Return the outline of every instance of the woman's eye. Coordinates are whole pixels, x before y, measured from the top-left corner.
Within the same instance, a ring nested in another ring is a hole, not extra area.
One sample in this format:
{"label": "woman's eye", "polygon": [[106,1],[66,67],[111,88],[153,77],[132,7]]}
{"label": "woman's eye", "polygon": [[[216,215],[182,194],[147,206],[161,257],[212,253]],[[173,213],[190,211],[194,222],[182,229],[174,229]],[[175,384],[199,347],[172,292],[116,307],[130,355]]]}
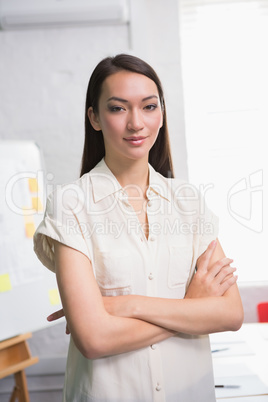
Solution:
{"label": "woman's eye", "polygon": [[154,110],[158,107],[157,106],[156,104],[150,104],[146,106],[145,109],[148,110]]}
{"label": "woman's eye", "polygon": [[119,112],[125,109],[122,108],[124,107],[116,106],[110,106],[109,109],[111,112]]}

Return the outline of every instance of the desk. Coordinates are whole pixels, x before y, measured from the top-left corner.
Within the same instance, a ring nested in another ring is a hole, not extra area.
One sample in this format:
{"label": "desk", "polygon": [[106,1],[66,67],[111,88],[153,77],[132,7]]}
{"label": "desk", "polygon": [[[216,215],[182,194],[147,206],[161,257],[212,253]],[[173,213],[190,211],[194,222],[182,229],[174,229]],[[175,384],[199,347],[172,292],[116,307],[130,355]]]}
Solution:
{"label": "desk", "polygon": [[238,332],[227,332],[212,334],[210,336],[215,384],[222,385],[229,385],[234,387],[216,388],[216,395],[217,401],[228,400],[228,402],[268,402],[268,323],[260,323],[256,324],[244,324]]}

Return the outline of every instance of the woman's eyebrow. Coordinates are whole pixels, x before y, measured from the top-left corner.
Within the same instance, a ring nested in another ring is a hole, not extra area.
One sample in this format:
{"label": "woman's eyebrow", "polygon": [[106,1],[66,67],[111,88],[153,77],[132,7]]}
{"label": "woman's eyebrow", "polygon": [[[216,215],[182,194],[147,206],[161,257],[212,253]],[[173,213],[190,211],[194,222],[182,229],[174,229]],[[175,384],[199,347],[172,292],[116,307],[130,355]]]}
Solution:
{"label": "woman's eyebrow", "polygon": [[118,101],[121,102],[127,103],[128,101],[122,98],[113,96],[109,98],[108,98],[107,102],[111,101],[112,100]]}
{"label": "woman's eyebrow", "polygon": [[[113,96],[109,98],[108,98],[107,102],[112,101],[112,100],[121,102],[126,103],[128,103],[128,100],[118,97],[114,96]],[[151,95],[142,99],[142,102],[152,99],[154,99],[154,98],[158,99],[158,96],[156,95]]]}
{"label": "woman's eyebrow", "polygon": [[147,97],[142,99],[142,101],[146,101],[151,99],[155,99],[153,98],[157,99],[160,98],[156,95],[151,95]]}

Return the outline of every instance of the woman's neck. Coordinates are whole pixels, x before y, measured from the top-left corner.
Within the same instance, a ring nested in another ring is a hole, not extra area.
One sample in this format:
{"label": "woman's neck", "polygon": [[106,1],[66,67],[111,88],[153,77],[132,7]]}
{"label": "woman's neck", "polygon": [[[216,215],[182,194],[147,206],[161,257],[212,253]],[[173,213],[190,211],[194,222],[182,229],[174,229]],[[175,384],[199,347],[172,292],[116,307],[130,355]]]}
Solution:
{"label": "woman's neck", "polygon": [[136,193],[137,189],[141,190],[144,195],[149,185],[149,174],[148,161],[144,159],[135,160],[115,161],[105,157],[105,162],[116,178],[123,188],[127,188],[126,189],[129,195],[131,195],[132,190],[136,189],[135,191]]}

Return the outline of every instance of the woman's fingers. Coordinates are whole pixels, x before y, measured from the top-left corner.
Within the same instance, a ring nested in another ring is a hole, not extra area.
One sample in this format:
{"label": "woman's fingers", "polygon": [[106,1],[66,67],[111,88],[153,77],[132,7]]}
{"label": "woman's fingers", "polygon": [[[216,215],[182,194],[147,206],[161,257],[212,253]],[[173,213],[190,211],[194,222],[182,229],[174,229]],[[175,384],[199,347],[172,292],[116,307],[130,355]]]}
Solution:
{"label": "woman's fingers", "polygon": [[215,240],[211,242],[203,254],[198,258],[197,263],[197,269],[200,271],[206,272],[209,266],[210,261],[216,246],[217,242],[216,240]]}
{"label": "woman's fingers", "polygon": [[236,270],[236,268],[234,267],[227,266],[223,268],[222,269],[216,276],[215,279],[218,283],[222,283],[229,279],[229,278],[233,277],[233,275]]}
{"label": "woman's fingers", "polygon": [[226,257],[222,259],[221,259],[214,263],[212,267],[209,269],[209,273],[210,273],[212,277],[215,277],[221,273],[226,275],[228,274],[227,271],[229,271],[230,265],[232,262],[233,264],[233,259],[231,259]]}
{"label": "woman's fingers", "polygon": [[232,286],[236,283],[238,276],[236,275],[232,275],[232,276],[223,282],[222,282],[220,286],[222,294],[223,294]]}
{"label": "woman's fingers", "polygon": [[[54,321],[65,316],[64,311],[65,310],[61,309],[53,313],[47,317],[47,320],[50,322]],[[70,333],[69,326],[68,328],[68,323],[66,323],[66,329],[65,331],[68,336]]]}
{"label": "woman's fingers", "polygon": [[[221,260],[220,260],[215,264],[214,264],[216,267],[213,266],[211,270],[209,271],[208,275],[212,275],[211,279],[211,283],[216,292],[216,295],[220,296],[224,294],[237,280],[237,276],[234,275],[236,268],[229,265],[233,260],[227,259],[229,258],[225,258]],[[215,272],[217,274],[214,276]]]}
{"label": "woman's fingers", "polygon": [[65,316],[63,309],[61,309],[53,313],[47,317],[47,320],[51,322],[52,321],[54,321]]}
{"label": "woman's fingers", "polygon": [[186,298],[204,297],[215,296],[222,296],[237,280],[237,276],[233,275],[237,268],[231,267],[233,260],[229,258],[225,257],[214,262],[212,260],[213,253],[217,245],[217,241],[215,240],[209,244],[207,250],[197,259],[197,271],[192,280],[186,292]]}
{"label": "woman's fingers", "polygon": [[223,295],[237,280],[237,276],[234,276],[234,272],[236,271],[236,267],[231,267],[230,264],[234,261],[231,259],[227,258],[223,258],[215,263],[211,268],[208,273],[208,277],[210,277],[211,282],[217,291],[218,295]]}

